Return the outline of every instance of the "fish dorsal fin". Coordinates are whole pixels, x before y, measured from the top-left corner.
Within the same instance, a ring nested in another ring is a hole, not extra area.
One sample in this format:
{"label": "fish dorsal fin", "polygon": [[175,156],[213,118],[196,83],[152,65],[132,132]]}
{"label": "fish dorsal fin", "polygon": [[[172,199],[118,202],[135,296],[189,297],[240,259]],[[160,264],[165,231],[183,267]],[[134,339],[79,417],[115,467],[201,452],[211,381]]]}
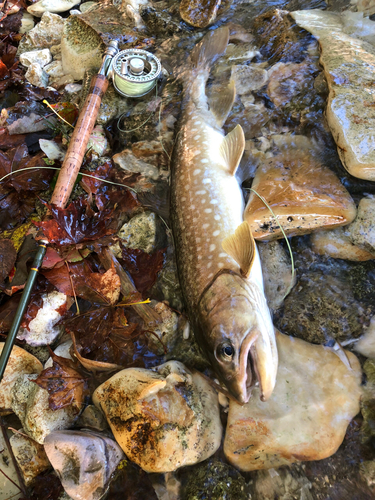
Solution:
{"label": "fish dorsal fin", "polygon": [[234,175],[237,169],[239,164],[242,157],[245,146],[245,139],[242,127],[238,124],[230,133],[226,135],[222,142],[220,146],[220,152],[222,156],[226,162],[230,174]]}
{"label": "fish dorsal fin", "polygon": [[249,277],[252,265],[256,254],[255,247],[255,242],[250,229],[249,223],[245,221],[235,230],[234,234],[228,236],[223,240],[222,245],[223,250],[236,261],[240,268],[241,275],[247,278]]}
{"label": "fish dorsal fin", "polygon": [[233,106],[236,94],[235,84],[234,80],[230,80],[228,86],[224,89],[217,92],[214,91],[212,95],[209,100],[210,111],[214,116],[218,126],[221,128],[225,122]]}

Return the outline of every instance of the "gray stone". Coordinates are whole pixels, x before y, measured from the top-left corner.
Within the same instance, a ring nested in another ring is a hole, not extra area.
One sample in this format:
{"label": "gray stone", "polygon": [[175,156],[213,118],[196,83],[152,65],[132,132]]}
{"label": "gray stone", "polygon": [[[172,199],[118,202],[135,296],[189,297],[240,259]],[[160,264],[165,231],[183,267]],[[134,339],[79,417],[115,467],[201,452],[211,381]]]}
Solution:
{"label": "gray stone", "polygon": [[47,87],[48,85],[49,76],[48,75],[38,63],[32,63],[28,68],[27,73],[26,71],[25,77],[31,84],[36,86],[39,87]]}
{"label": "gray stone", "polygon": [[156,181],[159,177],[159,173],[158,169],[154,166],[138,158],[129,150],[125,150],[113,156],[113,160],[118,166],[124,170],[134,173],[139,173]]}
{"label": "gray stone", "polygon": [[254,64],[247,66],[233,66],[231,72],[231,78],[235,81],[236,91],[239,95],[250,93],[248,92],[258,90],[261,88],[267,83],[268,79],[268,74],[266,70]]}
{"label": "gray stone", "polygon": [[[49,126],[46,120],[43,119],[44,117],[38,114],[32,112],[29,116],[23,116],[12,123],[8,126],[8,130],[10,135],[21,134],[36,132],[44,130]],[[48,120],[53,124],[57,121],[53,118]]]}
{"label": "gray stone", "polygon": [[[27,487],[33,480],[36,477],[45,470],[49,468],[50,464],[44,450],[43,446],[26,436],[16,432],[10,439],[10,443],[14,454],[25,481]],[[20,432],[24,432],[22,428]]]}
{"label": "gray stone", "polygon": [[2,432],[0,432],[0,449],[2,452],[0,456],[0,467],[3,472],[4,473],[0,473],[0,498],[5,500],[8,499],[17,500],[21,497],[17,473],[12,461],[10,453],[4,440]]}
{"label": "gray stone", "polygon": [[320,60],[323,67],[330,91],[326,113],[328,124],[338,147],[338,153],[343,164],[350,174],[361,179],[375,180],[375,150],[373,146],[375,139],[375,111],[373,105],[373,75],[375,71],[375,50],[372,45],[346,33],[343,19],[340,14],[318,10],[295,11],[291,14],[299,25],[312,33],[319,41],[322,51]]}
{"label": "gray stone", "polygon": [[83,13],[90,9],[92,7],[98,4],[96,3],[98,2],[88,1],[90,2],[85,2],[80,5],[79,10]]}
{"label": "gray stone", "polygon": [[352,243],[365,250],[371,253],[375,253],[375,198],[362,198],[359,204],[356,219],[347,227],[347,233]]}
{"label": "gray stone", "polygon": [[64,19],[58,15],[47,12],[43,14],[40,22],[23,37],[19,45],[17,53],[18,55],[38,48],[42,49],[51,47],[60,43],[64,24]]}
{"label": "gray stone", "polygon": [[111,475],[115,470],[119,462],[124,458],[124,454],[116,442],[102,434],[87,430],[81,431],[61,431],[53,432],[46,437],[44,444],[45,451],[53,467],[57,473],[67,494],[75,500],[98,500],[102,498]]}
{"label": "gray stone", "polygon": [[46,12],[57,13],[66,12],[74,6],[79,4],[81,0],[40,0],[28,7],[27,10],[29,13],[36,17],[40,17]]}
{"label": "gray stone", "polygon": [[47,65],[52,61],[52,57],[51,53],[49,49],[44,49],[40,50],[37,50],[23,53],[20,57],[20,61],[24,66],[29,67],[33,63],[38,63],[41,67],[45,67]]}
{"label": "gray stone", "polygon": [[109,429],[106,419],[103,413],[96,406],[92,405],[88,405],[84,410],[80,416],[76,423],[76,427],[81,428],[90,428],[94,429],[98,431],[104,431]]}
{"label": "gray stone", "polygon": [[143,212],[132,217],[129,222],[124,224],[118,233],[118,237],[122,240],[123,245],[129,248],[136,249],[140,249],[148,253],[150,253],[155,250],[156,241],[157,235],[156,236],[157,225],[156,221],[157,217],[155,213],[151,212]]}

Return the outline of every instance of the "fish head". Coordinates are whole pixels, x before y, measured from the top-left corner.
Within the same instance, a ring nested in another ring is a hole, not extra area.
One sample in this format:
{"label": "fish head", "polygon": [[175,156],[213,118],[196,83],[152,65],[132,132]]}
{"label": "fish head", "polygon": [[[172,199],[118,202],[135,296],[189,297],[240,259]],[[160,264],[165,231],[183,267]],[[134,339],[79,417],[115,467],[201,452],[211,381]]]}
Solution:
{"label": "fish head", "polygon": [[277,363],[277,353],[274,329],[268,308],[262,291],[256,294],[252,293],[246,281],[235,275],[223,274],[216,279],[205,293],[201,301],[201,319],[203,342],[206,353],[216,374],[232,396],[241,404],[248,403],[252,390],[258,380],[262,400],[267,400],[272,393],[276,381]]}

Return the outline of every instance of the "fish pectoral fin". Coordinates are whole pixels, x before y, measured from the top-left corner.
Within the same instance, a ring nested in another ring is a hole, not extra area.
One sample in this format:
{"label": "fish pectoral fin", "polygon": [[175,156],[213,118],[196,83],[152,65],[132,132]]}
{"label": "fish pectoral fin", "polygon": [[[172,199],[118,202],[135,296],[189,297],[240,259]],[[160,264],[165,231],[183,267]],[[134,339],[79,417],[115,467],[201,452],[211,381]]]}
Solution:
{"label": "fish pectoral fin", "polygon": [[220,146],[220,153],[226,162],[230,174],[234,175],[237,169],[239,164],[242,157],[245,146],[245,139],[243,130],[241,126],[237,125],[230,133],[226,135],[222,142]]}
{"label": "fish pectoral fin", "polygon": [[219,92],[214,92],[209,101],[210,111],[214,116],[218,126],[221,128],[225,122],[233,106],[236,94],[235,83],[233,80],[230,80],[228,86],[223,90]]}
{"label": "fish pectoral fin", "polygon": [[244,221],[235,231],[234,235],[229,235],[223,240],[222,245],[223,250],[235,260],[240,267],[241,274],[246,278],[249,277],[252,265],[256,254],[255,247],[255,242],[248,222]]}

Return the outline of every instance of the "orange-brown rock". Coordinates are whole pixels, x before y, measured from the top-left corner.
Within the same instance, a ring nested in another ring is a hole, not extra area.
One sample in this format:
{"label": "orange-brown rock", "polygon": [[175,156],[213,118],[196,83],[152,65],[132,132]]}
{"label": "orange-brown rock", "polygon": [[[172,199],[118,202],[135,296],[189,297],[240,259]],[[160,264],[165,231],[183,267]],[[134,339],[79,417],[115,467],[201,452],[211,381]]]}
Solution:
{"label": "orange-brown rock", "polygon": [[182,0],[180,4],[180,14],[182,19],[189,24],[195,27],[203,28],[208,26],[216,20],[219,7],[223,7],[225,11],[225,3],[230,4],[229,2],[222,2],[219,0]]}
{"label": "orange-brown rock", "polygon": [[369,252],[353,243],[349,237],[348,234],[347,228],[341,227],[335,229],[324,231],[326,230],[317,231],[311,235],[311,242],[313,251],[318,254],[340,259],[355,261],[365,261],[375,259],[375,254]]}
{"label": "orange-brown rock", "polygon": [[277,345],[279,357],[279,366],[276,385],[271,397],[265,403],[259,399],[259,388],[255,388],[250,402],[242,406],[232,401],[230,402],[224,448],[225,455],[231,464],[244,471],[273,468],[299,461],[320,460],[334,454],[342,442],[349,422],[358,412],[361,393],[361,367],[355,355],[347,351],[335,351],[331,348],[313,344],[278,333],[277,338]]}
{"label": "orange-brown rock", "polygon": [[[307,153],[295,152],[284,152],[268,160],[257,169],[252,188],[267,201],[288,236],[306,234],[320,228],[332,228],[350,223],[356,217],[356,207],[350,195],[334,173],[328,168],[318,163]],[[262,240],[272,240],[282,238],[282,232],[279,225],[264,203],[255,193],[251,192],[248,204],[245,210],[244,219],[248,221],[255,239]]]}

